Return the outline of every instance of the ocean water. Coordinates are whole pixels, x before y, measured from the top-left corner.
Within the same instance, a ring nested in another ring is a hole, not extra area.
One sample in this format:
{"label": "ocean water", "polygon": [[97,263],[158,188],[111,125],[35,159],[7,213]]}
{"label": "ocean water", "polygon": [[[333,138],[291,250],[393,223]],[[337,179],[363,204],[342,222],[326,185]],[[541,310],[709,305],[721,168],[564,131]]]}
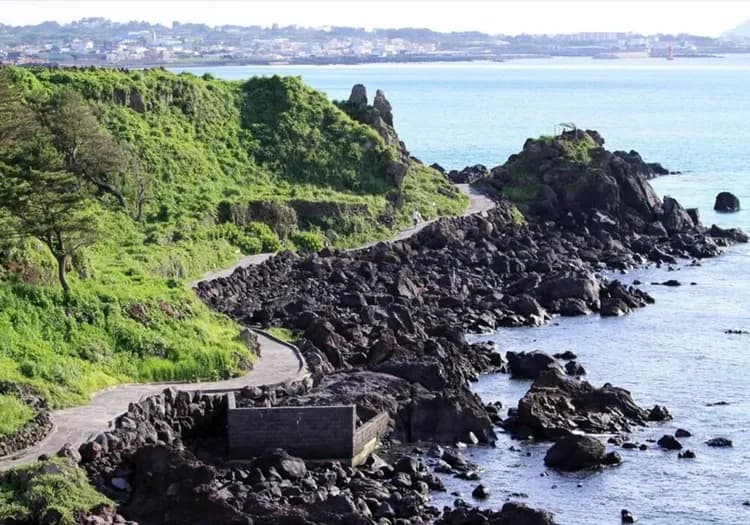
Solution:
{"label": "ocean water", "polygon": [[[501,434],[496,448],[471,448],[466,454],[485,467],[481,481],[492,488],[492,496],[479,505],[496,508],[511,498],[553,511],[559,523],[569,525],[597,525],[620,522],[620,509],[626,508],[638,515],[642,524],[750,524],[750,507],[741,505],[750,495],[750,336],[725,334],[728,329],[750,330],[750,245],[741,245],[697,267],[640,270],[616,276],[627,283],[637,279],[647,283],[675,278],[684,284],[675,288],[644,284],[657,303],[625,317],[558,319],[546,327],[509,329],[478,337],[496,341],[501,350],[574,351],[588,372],[587,380],[597,385],[608,382],[627,388],[641,406],[667,405],[675,420],[636,431],[631,440],[643,442],[684,427],[694,434],[682,444],[698,454],[695,460],[678,460],[676,452],[619,450],[625,461],[620,467],[580,474],[562,474],[544,469],[543,456],[550,444],[518,443]],[[236,79],[279,73],[297,75],[335,99],[347,98],[353,83],[365,83],[372,98],[376,88],[383,89],[394,107],[395,127],[413,155],[428,163],[437,162],[449,169],[479,163],[494,167],[520,148],[527,137],[553,133],[555,124],[565,121],[601,132],[609,149],[637,149],[647,161],[657,161],[683,174],[662,177],[652,182],[658,193],[675,197],[685,206],[698,207],[704,224],[737,225],[750,231],[750,214],[745,210],[732,214],[716,214],[711,208],[717,191],[731,191],[750,207],[750,56],[736,56],[716,59],[640,60],[544,59],[493,64],[189,68],[194,73],[212,72],[216,77]],[[483,377],[474,388],[487,401],[500,400],[505,407],[514,406],[531,382],[511,380],[503,374]],[[474,484],[446,478],[449,488],[468,500]],[[718,435],[734,440],[733,449],[711,449],[703,441]],[[449,493],[432,498],[437,505],[451,504],[454,498]],[[718,401],[728,402],[727,406],[707,406]],[[509,451],[511,444],[523,452]]]}

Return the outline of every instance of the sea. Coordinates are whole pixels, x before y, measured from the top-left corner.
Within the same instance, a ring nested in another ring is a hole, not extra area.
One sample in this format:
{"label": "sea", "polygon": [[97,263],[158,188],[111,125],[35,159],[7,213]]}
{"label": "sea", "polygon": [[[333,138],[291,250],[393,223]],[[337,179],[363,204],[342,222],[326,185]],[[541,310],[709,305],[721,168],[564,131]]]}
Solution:
{"label": "sea", "polygon": [[[650,445],[647,451],[617,449],[623,457],[623,465],[595,472],[565,474],[546,469],[542,461],[549,444],[518,442],[501,433],[496,447],[469,447],[467,457],[483,466],[482,482],[492,490],[490,498],[474,504],[495,509],[512,499],[552,511],[560,525],[620,524],[620,509],[629,509],[644,524],[750,524],[750,478],[750,335],[726,333],[727,329],[750,331],[750,245],[739,245],[697,266],[681,265],[673,269],[648,268],[609,276],[631,284],[636,278],[657,302],[621,318],[559,318],[544,327],[507,329],[473,337],[496,342],[500,351],[573,351],[587,371],[586,380],[598,386],[608,382],[628,389],[640,406],[666,405],[675,419],[635,431],[630,439]],[[526,138],[555,133],[562,122],[601,132],[609,149],[636,150],[648,161],[656,161],[681,174],[660,177],[651,182],[659,194],[673,196],[686,207],[697,207],[704,225],[750,227],[750,55],[731,55],[719,58],[598,60],[587,58],[554,58],[515,60],[499,63],[402,64],[398,65],[198,67],[183,70],[228,79],[243,79],[257,75],[297,75],[335,100],[347,99],[353,83],[363,83],[371,100],[377,88],[383,90],[392,105],[396,130],[414,157],[452,170],[479,163],[493,167],[521,149]],[[531,384],[498,374],[484,376],[473,386],[486,402],[500,400],[505,408],[515,406]],[[662,451],[652,441],[681,427],[693,435],[681,440],[684,447],[696,452],[696,459],[678,459],[676,452]],[[452,505],[457,493],[468,502],[475,483],[445,477],[449,492],[432,495],[434,505]],[[735,214],[719,214],[712,210],[714,199],[719,191],[732,191],[746,208]],[[730,438],[734,447],[721,449],[707,447],[705,440],[715,437]],[[684,285],[670,288],[651,284],[675,278]]]}

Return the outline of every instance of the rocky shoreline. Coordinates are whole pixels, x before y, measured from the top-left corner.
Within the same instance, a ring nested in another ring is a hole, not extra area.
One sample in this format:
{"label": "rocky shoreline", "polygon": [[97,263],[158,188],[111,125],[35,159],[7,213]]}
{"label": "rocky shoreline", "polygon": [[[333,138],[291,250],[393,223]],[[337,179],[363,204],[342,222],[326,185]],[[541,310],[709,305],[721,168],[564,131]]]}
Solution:
{"label": "rocky shoreline", "polygon": [[[601,269],[625,270],[648,264],[667,264],[719,255],[721,247],[748,239],[741,231],[701,226],[696,212],[683,209],[673,198],[660,199],[647,183],[639,155],[607,152],[595,131],[527,142],[521,153],[477,180],[498,198],[498,207],[480,215],[438,220],[410,238],[355,251],[325,251],[307,256],[283,252],[258,266],[238,269],[231,276],[198,284],[197,293],[211,307],[248,326],[283,327],[295,332],[312,377],[273,388],[246,389],[238,394],[247,406],[354,404],[362,421],[384,411],[391,417],[391,430],[381,458],[374,454],[363,467],[353,468],[337,462],[312,463],[274,449],[242,465],[226,461],[226,396],[169,391],[131,405],[112,429],[76,450],[60,451],[83,465],[96,486],[118,502],[118,513],[141,524],[281,523],[318,524],[554,524],[553,515],[511,501],[498,511],[480,510],[458,498],[453,508],[437,509],[429,505],[429,492],[444,489],[438,473],[479,481],[481,473],[460,454],[465,445],[493,445],[499,428],[518,438],[552,442],[545,463],[553,469],[573,470],[614,466],[622,459],[591,433],[628,433],[635,427],[671,418],[665,407],[637,407],[628,391],[608,384],[598,389],[579,378],[586,371],[568,355],[498,353],[492,344],[468,344],[465,335],[504,327],[541,325],[557,316],[624,315],[654,301],[646,292],[600,276]],[[535,380],[526,395],[504,416],[497,405],[486,406],[469,385],[481,374],[494,371]],[[109,508],[81,522],[103,524],[125,521]],[[473,497],[484,498],[490,488],[478,485]],[[433,444],[428,448],[403,449],[413,442]],[[527,198],[512,202],[503,197],[510,193]]]}

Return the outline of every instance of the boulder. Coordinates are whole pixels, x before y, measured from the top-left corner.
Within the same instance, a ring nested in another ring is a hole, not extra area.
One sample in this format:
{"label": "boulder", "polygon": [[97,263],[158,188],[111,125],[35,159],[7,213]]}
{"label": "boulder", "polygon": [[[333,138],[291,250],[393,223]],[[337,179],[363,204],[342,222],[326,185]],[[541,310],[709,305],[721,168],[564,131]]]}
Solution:
{"label": "boulder", "polygon": [[271,468],[280,475],[282,479],[295,480],[302,479],[307,473],[306,463],[302,459],[289,455],[286,451],[279,449],[274,449],[266,452],[254,461],[254,466],[264,472],[269,472]]}
{"label": "boulder", "polygon": [[682,445],[674,436],[670,435],[664,435],[656,442],[660,447],[667,450],[682,450]]}
{"label": "boulder", "polygon": [[490,489],[483,484],[479,484],[474,488],[472,492],[472,496],[477,499],[487,499],[490,495]]}
{"label": "boulder", "polygon": [[373,103],[373,107],[379,112],[380,116],[387,125],[392,128],[393,126],[393,120],[392,107],[390,103],[387,99],[383,91],[378,89],[374,98]]}
{"label": "boulder", "polygon": [[706,441],[706,445],[710,447],[724,448],[733,446],[733,442],[727,438],[721,437],[715,437],[717,438],[712,438]]}
{"label": "boulder", "polygon": [[561,370],[560,365],[553,357],[545,353],[539,351],[525,352],[516,352],[510,351],[506,353],[506,358],[508,362],[508,368],[513,378],[520,379],[536,379],[541,373],[551,369]]}
{"label": "boulder", "polygon": [[738,198],[733,194],[729,192],[720,192],[715,199],[714,210],[720,212],[736,212],[740,210],[740,202]]}
{"label": "boulder", "polygon": [[635,425],[645,425],[649,412],[637,406],[627,390],[607,384],[600,388],[595,388],[588,382],[567,378],[561,370],[553,369],[541,373],[529,390],[519,402],[515,415],[510,417],[504,422],[504,426],[512,431],[519,429],[527,429],[537,438],[553,440],[572,431],[582,431],[590,433],[611,433],[630,432]]}
{"label": "boulder", "polygon": [[568,434],[557,440],[545,455],[544,462],[548,467],[565,471],[575,471],[599,467],[606,464],[618,463],[617,456],[607,454],[605,445],[597,439],[589,436],[574,434]]}

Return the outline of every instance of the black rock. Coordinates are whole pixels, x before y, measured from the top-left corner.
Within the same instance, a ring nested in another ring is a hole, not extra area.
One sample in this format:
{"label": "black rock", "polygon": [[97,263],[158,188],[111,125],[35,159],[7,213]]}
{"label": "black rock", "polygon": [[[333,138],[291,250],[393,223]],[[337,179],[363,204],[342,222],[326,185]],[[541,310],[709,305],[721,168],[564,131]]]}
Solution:
{"label": "black rock", "polygon": [[668,435],[664,435],[656,442],[660,447],[667,450],[682,450],[682,445],[674,436]]}
{"label": "black rock", "polygon": [[472,496],[477,499],[487,499],[490,495],[490,491],[487,487],[480,483],[472,492]]}
{"label": "black rock", "polygon": [[586,371],[583,366],[575,361],[570,361],[565,364],[565,370],[567,375],[574,376],[579,376],[586,375]]}
{"label": "black rock", "polygon": [[577,359],[577,355],[571,351],[569,350],[564,351],[566,352],[558,353],[554,354],[554,357],[558,359],[565,360],[573,360]]}
{"label": "black rock", "polygon": [[660,421],[671,420],[672,417],[667,408],[661,405],[655,405],[650,411],[648,417],[648,421]]}
{"label": "black rock", "polygon": [[557,441],[547,452],[544,459],[545,465],[559,470],[572,471],[598,467],[604,464],[613,464],[606,461],[611,461],[615,458],[605,461],[606,453],[606,447],[602,442],[593,437],[575,434],[568,434]]}
{"label": "black rock", "polygon": [[680,428],[678,428],[675,432],[675,437],[680,438],[692,437],[692,433],[684,429]]}
{"label": "black rock", "polygon": [[621,512],[621,522],[624,523],[631,524],[636,522],[637,521],[637,517],[629,511],[626,509],[622,509]]}
{"label": "black rock", "polygon": [[732,441],[726,438],[721,437],[717,437],[708,440],[704,443],[710,447],[723,448],[732,447],[733,445]]}
{"label": "black rock", "polygon": [[513,378],[526,379],[535,379],[543,372],[552,369],[560,369],[559,363],[551,356],[545,353],[538,351],[528,352],[520,352],[520,353],[509,351],[506,355],[508,363],[508,367]]}
{"label": "black rock", "polygon": [[716,197],[714,207],[714,211],[725,212],[736,212],[740,210],[740,202],[738,198],[733,194],[729,192],[720,192]]}
{"label": "black rock", "polygon": [[693,459],[697,456],[696,455],[693,451],[690,450],[686,450],[683,452],[678,453],[678,458],[681,459]]}

